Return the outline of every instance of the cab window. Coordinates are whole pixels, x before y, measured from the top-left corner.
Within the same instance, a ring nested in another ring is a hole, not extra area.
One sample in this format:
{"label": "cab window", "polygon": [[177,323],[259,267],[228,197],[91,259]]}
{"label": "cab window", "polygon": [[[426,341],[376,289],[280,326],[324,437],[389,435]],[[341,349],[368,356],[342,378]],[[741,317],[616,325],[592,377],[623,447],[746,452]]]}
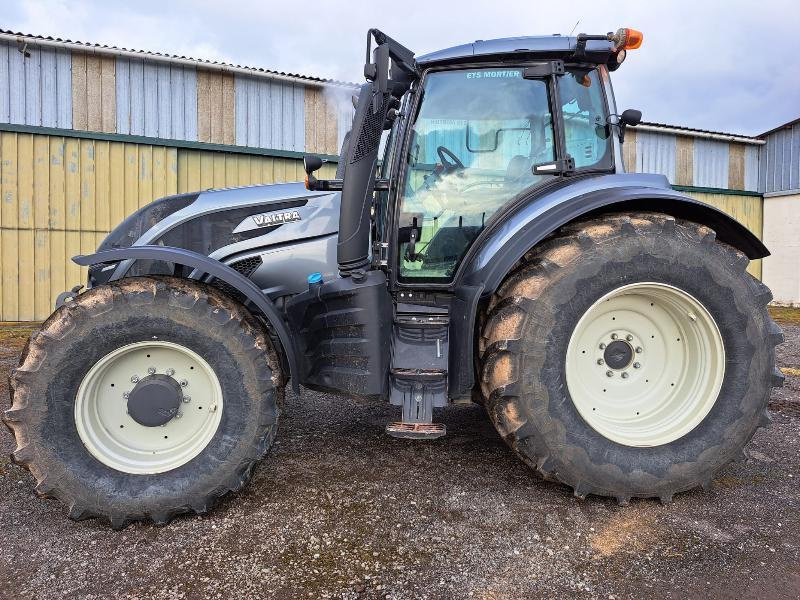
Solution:
{"label": "cab window", "polygon": [[611,146],[610,131],[607,125],[606,105],[597,69],[587,70],[572,69],[567,71],[558,81],[564,128],[566,151],[574,159],[576,169],[587,168],[606,168],[611,166]]}
{"label": "cab window", "polygon": [[545,181],[554,175],[534,175],[531,166],[556,160],[548,84],[544,79],[523,79],[521,69],[488,68],[431,73],[425,79],[420,106],[413,124],[407,148],[406,165],[399,208],[399,277],[401,281],[438,282],[451,279],[460,261],[475,238],[498,210],[522,192]]}

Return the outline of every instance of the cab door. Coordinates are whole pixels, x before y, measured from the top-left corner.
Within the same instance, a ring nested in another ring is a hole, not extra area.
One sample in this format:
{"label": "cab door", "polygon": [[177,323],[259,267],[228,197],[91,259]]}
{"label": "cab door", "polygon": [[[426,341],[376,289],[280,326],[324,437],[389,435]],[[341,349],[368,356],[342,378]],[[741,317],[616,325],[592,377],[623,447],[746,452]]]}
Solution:
{"label": "cab door", "polygon": [[[409,126],[398,187],[397,234],[394,244],[396,279],[400,286],[449,284],[465,254],[478,236],[509,203],[564,174],[555,167],[550,174],[532,167],[563,164],[568,152],[577,154],[575,164],[585,168],[610,154],[607,133],[598,138],[598,131],[605,130],[604,97],[596,72],[568,69],[564,75],[531,77],[524,66],[513,68],[503,66],[428,72],[422,82],[422,99]],[[563,128],[556,128],[563,114],[568,121]],[[565,94],[559,99],[562,86]]]}

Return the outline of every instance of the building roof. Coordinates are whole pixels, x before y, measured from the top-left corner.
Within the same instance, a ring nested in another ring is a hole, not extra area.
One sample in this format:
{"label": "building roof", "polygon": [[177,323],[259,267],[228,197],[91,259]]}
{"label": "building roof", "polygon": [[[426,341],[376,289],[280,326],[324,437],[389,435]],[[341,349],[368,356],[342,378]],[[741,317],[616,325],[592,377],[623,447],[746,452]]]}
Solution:
{"label": "building roof", "polygon": [[356,87],[354,83],[262,68],[196,58],[179,55],[120,47],[116,46],[67,39],[56,37],[31,34],[0,29],[0,40],[15,41],[20,44],[55,46],[60,46],[71,50],[95,53],[121,55],[131,57],[171,62],[187,62],[196,63],[197,67],[218,70],[238,71],[252,75],[295,80],[303,82],[351,87]]}
{"label": "building roof", "polygon": [[793,127],[795,125],[800,124],[800,117],[789,121],[771,129],[763,133],[758,135],[757,137],[762,138],[768,136],[768,135],[781,130]]}
{"label": "building roof", "polygon": [[751,136],[743,134],[703,129],[689,127],[680,125],[676,125],[654,122],[642,121],[639,125],[634,127],[645,128],[670,130],[674,133],[680,134],[686,132],[682,134],[692,137],[697,137],[724,138],[730,141],[739,141],[745,143],[761,144],[760,136]]}

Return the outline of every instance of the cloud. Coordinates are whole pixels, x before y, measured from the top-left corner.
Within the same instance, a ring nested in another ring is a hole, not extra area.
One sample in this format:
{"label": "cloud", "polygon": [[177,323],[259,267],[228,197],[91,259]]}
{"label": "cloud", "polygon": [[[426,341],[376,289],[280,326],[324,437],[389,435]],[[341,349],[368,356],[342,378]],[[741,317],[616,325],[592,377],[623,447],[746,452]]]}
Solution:
{"label": "cloud", "polygon": [[798,53],[796,26],[800,21],[800,4],[794,0],[766,0],[756,3],[737,0],[702,2],[697,0],[593,2],[543,2],[534,0],[437,2],[414,0],[403,2],[351,0],[344,2],[309,0],[303,3],[254,0],[230,1],[192,0],[123,2],[95,0],[32,0],[3,7],[3,28],[177,54],[359,82],[367,28],[378,27],[420,54],[477,39],[569,32],[580,19],[576,32],[605,32],[626,25],[644,31],[645,42],[613,76],[619,106],[641,108],[645,119],[702,128],[755,134],[800,116],[800,82],[795,61]]}

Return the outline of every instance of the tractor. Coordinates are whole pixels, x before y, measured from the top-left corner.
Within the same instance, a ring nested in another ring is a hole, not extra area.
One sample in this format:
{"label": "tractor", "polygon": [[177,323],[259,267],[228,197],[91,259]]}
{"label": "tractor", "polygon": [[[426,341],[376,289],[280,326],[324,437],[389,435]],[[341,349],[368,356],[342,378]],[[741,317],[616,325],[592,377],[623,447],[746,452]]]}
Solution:
{"label": "tractor", "polygon": [[749,261],[770,254],[759,239],[728,215],[671,188],[662,175],[624,173],[622,150],[626,129],[641,122],[639,110],[617,111],[609,77],[642,42],[642,33],[628,28],[607,34],[482,40],[419,56],[375,28],[367,33],[365,80],[354,97],[354,115],[333,179],[322,178],[322,158],[305,157],[306,181],[179,194],[158,199],[123,220],[92,254],[72,259],[89,270],[86,284],[59,295],[55,311],[29,340],[11,379],[12,402],[3,419],[17,440],[12,459],[34,474],[37,494],[64,502],[72,519],[100,517],[117,529],[139,519],[163,525],[182,512],[207,513],[223,495],[241,489],[275,437],[286,385],[396,405],[398,418],[384,429],[393,437],[428,441],[447,434],[435,410],[452,404],[479,403],[507,445],[533,472],[571,487],[576,497],[605,496],[625,505],[633,498],[655,498],[667,504],[676,493],[710,485],[716,473],[743,454],[755,431],[770,422],[767,406],[772,387],[782,384],[774,349],[783,336],[767,312],[771,291],[746,271]]}

